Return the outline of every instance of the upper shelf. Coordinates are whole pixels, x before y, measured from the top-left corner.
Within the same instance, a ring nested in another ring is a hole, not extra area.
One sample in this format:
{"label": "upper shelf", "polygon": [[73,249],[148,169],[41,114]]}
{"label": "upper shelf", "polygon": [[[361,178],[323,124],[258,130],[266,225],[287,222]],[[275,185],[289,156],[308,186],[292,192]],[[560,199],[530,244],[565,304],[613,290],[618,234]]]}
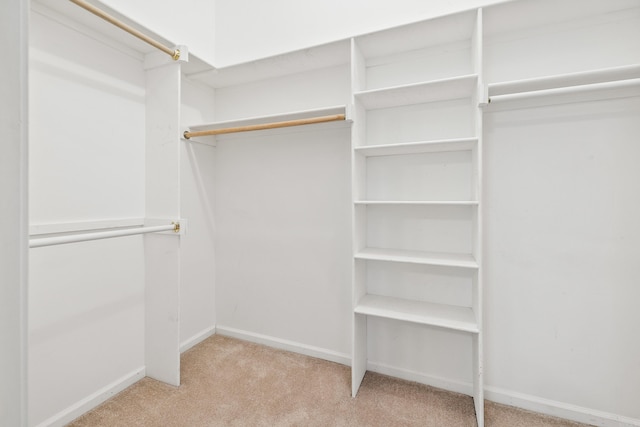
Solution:
{"label": "upper shelf", "polygon": [[[193,132],[231,128],[237,128],[296,120],[310,119],[318,117],[341,115],[345,116],[344,120],[333,121],[308,125],[306,127],[311,126],[315,129],[333,127],[343,127],[350,126],[352,121],[348,114],[346,106],[342,105],[315,109],[269,115],[254,117],[196,125],[189,127],[188,131]],[[229,134],[220,134],[222,135],[199,137],[192,137],[198,140],[213,140]],[[283,128],[271,129],[260,130],[259,132],[273,132],[278,131],[282,132]]]}
{"label": "upper shelf", "polygon": [[498,83],[488,84],[489,110],[495,110],[525,108],[548,105],[626,97],[640,95],[640,64],[632,64],[632,65],[556,75]]}
{"label": "upper shelf", "polygon": [[187,73],[188,77],[206,84],[214,88],[218,88],[230,86],[314,70],[332,67],[349,63],[350,49],[350,40],[341,40],[334,42],[315,46],[295,51],[234,65],[220,67],[213,70],[206,70],[201,72]]}
{"label": "upper shelf", "polygon": [[496,96],[517,93],[553,89],[564,87],[601,83],[612,81],[640,78],[640,64],[633,64],[631,65],[586,71],[582,72],[570,73],[549,76],[488,84],[488,96]]}
{"label": "upper shelf", "polygon": [[354,94],[356,100],[360,101],[366,109],[372,109],[389,108],[399,106],[434,102],[438,101],[458,99],[471,97],[476,87],[478,76],[474,74],[463,76],[419,83],[358,92]]}

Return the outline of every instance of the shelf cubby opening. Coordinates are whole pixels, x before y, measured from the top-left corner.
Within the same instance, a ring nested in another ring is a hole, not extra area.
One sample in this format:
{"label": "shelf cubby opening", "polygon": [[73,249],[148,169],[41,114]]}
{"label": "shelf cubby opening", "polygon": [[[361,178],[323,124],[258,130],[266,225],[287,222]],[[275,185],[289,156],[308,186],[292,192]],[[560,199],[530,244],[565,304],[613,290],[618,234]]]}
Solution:
{"label": "shelf cubby opening", "polygon": [[363,127],[363,137],[360,141],[359,146],[370,146],[409,143],[420,141],[457,139],[476,138],[473,114],[475,108],[470,97],[444,101],[407,105],[370,110],[366,111],[366,123]]}
{"label": "shelf cubby opening", "polygon": [[362,58],[360,74],[363,78],[359,90],[368,90],[440,79],[454,75],[472,74],[471,40],[475,23],[475,11],[460,13],[441,18],[406,25],[392,29],[360,36],[355,39],[357,47]]}
{"label": "shelf cubby opening", "polygon": [[474,206],[446,205],[413,206],[399,205],[367,205],[360,208],[366,210],[366,240],[364,246],[371,249],[376,248],[383,251],[397,252],[401,254],[405,251],[416,254],[421,258],[426,252],[426,259],[437,258],[441,253],[444,261],[453,257],[459,257],[467,262],[472,262],[473,240],[473,230]]}
{"label": "shelf cubby opening", "polygon": [[442,152],[366,157],[366,192],[364,200],[381,201],[472,201],[473,178],[472,155],[471,151],[450,151]]}

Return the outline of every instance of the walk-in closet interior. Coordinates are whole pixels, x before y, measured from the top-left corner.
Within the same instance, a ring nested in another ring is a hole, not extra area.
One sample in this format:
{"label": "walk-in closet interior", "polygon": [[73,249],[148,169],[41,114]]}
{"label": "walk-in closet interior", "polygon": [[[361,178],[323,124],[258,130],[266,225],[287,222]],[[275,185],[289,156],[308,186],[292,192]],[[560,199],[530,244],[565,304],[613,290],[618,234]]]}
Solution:
{"label": "walk-in closet interior", "polygon": [[247,1],[2,0],[0,19],[3,47],[0,162],[3,228],[0,266],[0,425],[8,427],[63,426],[146,376],[179,387],[181,353],[217,333],[351,366],[351,387],[344,392],[357,400],[363,378],[369,370],[472,396],[478,427],[483,427],[486,400],[598,426],[640,426],[640,249],[640,0],[497,0],[339,2]]}

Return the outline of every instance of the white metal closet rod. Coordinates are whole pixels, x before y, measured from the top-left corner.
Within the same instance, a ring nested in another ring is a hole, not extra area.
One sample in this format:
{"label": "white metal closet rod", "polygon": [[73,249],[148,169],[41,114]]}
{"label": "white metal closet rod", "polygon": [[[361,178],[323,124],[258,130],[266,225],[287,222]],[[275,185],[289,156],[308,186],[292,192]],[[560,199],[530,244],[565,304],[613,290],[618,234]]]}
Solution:
{"label": "white metal closet rod", "polygon": [[490,96],[488,101],[492,104],[503,101],[517,101],[527,99],[533,99],[551,96],[573,95],[588,92],[596,92],[608,90],[612,90],[631,89],[640,86],[640,78],[631,79],[607,82],[566,87],[531,91]]}
{"label": "white metal closet rod", "polygon": [[488,84],[488,91],[490,96],[494,96],[550,89],[617,81],[638,78],[640,78],[640,63],[631,65],[573,73],[542,77],[498,83]]}
{"label": "white metal closet rod", "polygon": [[332,115],[299,119],[285,121],[251,125],[216,129],[189,132],[189,131],[184,132],[184,138],[189,139],[193,137],[208,136],[223,134],[242,132],[288,127],[327,122],[345,120],[345,114],[335,114],[337,115]]}
{"label": "white metal closet rod", "polygon": [[88,241],[127,236],[166,231],[180,232],[180,223],[173,223],[173,224],[167,225],[147,227],[140,227],[128,229],[89,233],[83,233],[70,235],[51,237],[29,239],[29,247],[33,248],[56,245]]}
{"label": "white metal closet rod", "polygon": [[167,54],[175,60],[179,59],[180,55],[180,50],[168,47],[128,25],[89,3],[83,0],[68,0],[108,22],[114,25]]}

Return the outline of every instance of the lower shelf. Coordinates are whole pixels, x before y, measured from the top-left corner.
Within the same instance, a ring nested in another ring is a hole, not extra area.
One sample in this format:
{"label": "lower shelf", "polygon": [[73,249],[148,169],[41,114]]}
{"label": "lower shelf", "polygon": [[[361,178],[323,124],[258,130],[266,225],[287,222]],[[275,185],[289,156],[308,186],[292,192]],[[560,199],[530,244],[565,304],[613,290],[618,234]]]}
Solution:
{"label": "lower shelf", "polygon": [[479,329],[472,309],[468,307],[463,307],[423,302],[369,294],[362,297],[354,309],[354,313],[434,326],[473,333],[479,333]]}

